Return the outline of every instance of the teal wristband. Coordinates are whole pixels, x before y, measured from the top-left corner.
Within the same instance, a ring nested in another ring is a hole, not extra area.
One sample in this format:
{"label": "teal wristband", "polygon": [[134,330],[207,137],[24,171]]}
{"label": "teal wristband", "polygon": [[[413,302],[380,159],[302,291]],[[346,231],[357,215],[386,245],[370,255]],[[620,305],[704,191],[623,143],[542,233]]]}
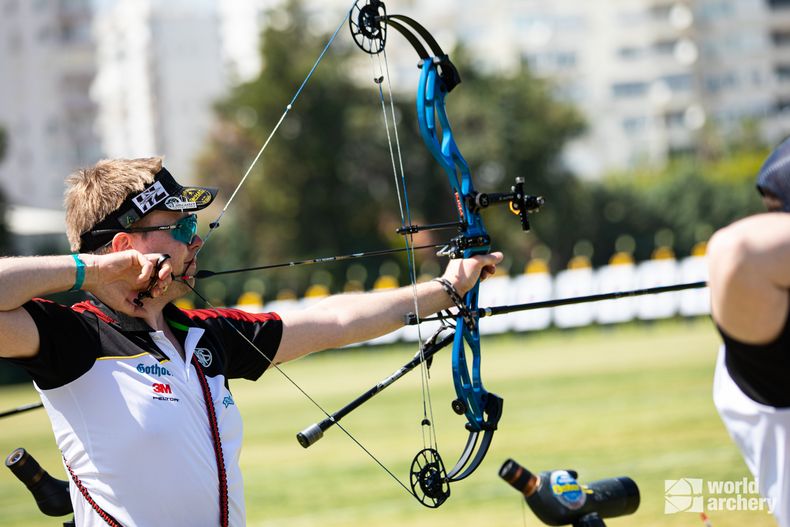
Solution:
{"label": "teal wristband", "polygon": [[75,283],[69,291],[72,292],[81,290],[84,282],[85,276],[85,272],[86,266],[77,253],[72,253],[71,257],[72,256],[76,264],[76,272]]}

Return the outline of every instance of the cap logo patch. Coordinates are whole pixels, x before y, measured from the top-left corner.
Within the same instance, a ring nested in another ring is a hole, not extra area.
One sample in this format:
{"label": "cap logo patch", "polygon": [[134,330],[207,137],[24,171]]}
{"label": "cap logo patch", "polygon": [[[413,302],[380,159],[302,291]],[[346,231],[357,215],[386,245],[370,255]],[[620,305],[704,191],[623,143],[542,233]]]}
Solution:
{"label": "cap logo patch", "polygon": [[191,210],[197,208],[198,204],[194,202],[185,200],[180,196],[176,197],[175,196],[165,199],[165,207],[170,210],[175,211]]}
{"label": "cap logo patch", "polygon": [[165,202],[165,207],[170,210],[178,211],[195,209],[205,207],[212,199],[211,193],[201,188],[190,187],[183,189],[180,195],[168,198]]}
{"label": "cap logo patch", "polygon": [[140,219],[140,215],[137,214],[134,209],[130,209],[124,213],[117,219],[122,227],[123,228],[127,228]]}
{"label": "cap logo patch", "polygon": [[211,201],[212,197],[211,193],[206,190],[202,188],[193,188],[185,188],[181,194],[181,198],[194,203],[198,206],[205,206]]}
{"label": "cap logo patch", "polygon": [[144,215],[170,195],[168,193],[159,181],[155,181],[153,184],[146,188],[131,200],[138,209]]}

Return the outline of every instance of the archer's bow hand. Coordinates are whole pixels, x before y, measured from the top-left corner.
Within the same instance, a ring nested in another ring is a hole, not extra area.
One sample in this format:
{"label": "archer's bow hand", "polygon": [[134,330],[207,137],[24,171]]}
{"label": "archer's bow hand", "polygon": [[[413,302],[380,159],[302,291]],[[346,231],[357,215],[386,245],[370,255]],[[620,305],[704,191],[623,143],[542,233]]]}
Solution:
{"label": "archer's bow hand", "polygon": [[461,295],[465,294],[477,283],[478,279],[484,280],[495,273],[497,264],[501,263],[504,257],[501,252],[492,252],[494,253],[476,255],[469,258],[450,260],[446,269],[442,277],[450,282]]}

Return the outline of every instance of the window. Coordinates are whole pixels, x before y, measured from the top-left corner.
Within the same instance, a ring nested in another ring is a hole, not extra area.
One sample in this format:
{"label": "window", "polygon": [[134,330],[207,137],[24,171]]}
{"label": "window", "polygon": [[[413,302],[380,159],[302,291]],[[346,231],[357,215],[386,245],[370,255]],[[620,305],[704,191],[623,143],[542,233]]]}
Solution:
{"label": "window", "polygon": [[667,127],[672,127],[685,126],[685,112],[681,111],[676,111],[674,112],[669,112],[665,114],[665,122]]}
{"label": "window", "polygon": [[777,80],[784,82],[790,81],[790,65],[780,65],[775,68],[775,73]]}
{"label": "window", "polygon": [[616,83],[612,85],[612,93],[615,98],[627,98],[643,96],[647,93],[648,87],[647,83],[643,82],[625,82],[621,83]]}
{"label": "window", "polygon": [[725,90],[734,88],[738,86],[737,76],[732,72],[726,72],[721,74],[707,76],[705,80],[705,85],[708,92],[715,94]]}
{"label": "window", "polygon": [[674,40],[668,40],[658,41],[653,44],[653,48],[654,52],[658,55],[672,55],[674,54],[677,41],[673,39]]}
{"label": "window", "polygon": [[630,117],[627,117],[622,120],[622,128],[626,134],[634,134],[642,132],[646,129],[648,121],[645,116],[634,116]]}
{"label": "window", "polygon": [[632,60],[640,58],[644,55],[644,48],[625,46],[617,49],[616,54],[619,58],[626,60]]}
{"label": "window", "polygon": [[689,74],[678,74],[674,75],[668,75],[661,78],[672,91],[677,92],[690,91],[692,87],[692,76]]}
{"label": "window", "polygon": [[775,46],[780,47],[786,46],[790,46],[790,32],[784,31],[776,31],[771,34],[772,40]]}

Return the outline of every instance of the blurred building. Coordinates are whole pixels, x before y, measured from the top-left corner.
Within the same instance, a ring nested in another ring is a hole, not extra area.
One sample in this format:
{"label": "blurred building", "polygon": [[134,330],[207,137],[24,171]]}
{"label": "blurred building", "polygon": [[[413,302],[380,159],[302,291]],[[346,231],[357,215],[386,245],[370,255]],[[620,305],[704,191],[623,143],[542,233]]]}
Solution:
{"label": "blurred building", "polygon": [[8,148],[5,159],[0,164],[0,184],[9,201],[18,205],[59,208],[62,200],[63,179],[73,167],[88,163],[97,158],[101,151],[100,140],[94,127],[98,109],[88,93],[96,73],[96,56],[91,34],[91,6],[88,0],[60,2],[17,0],[0,0],[0,122],[8,135]]}
{"label": "blurred building", "polygon": [[[725,132],[737,128],[746,119],[759,120],[766,139],[774,143],[790,131],[790,0],[532,0],[431,0],[390,0],[388,10],[411,15],[428,27],[447,51],[462,40],[480,67],[504,72],[526,61],[536,74],[553,82],[557,96],[577,105],[587,117],[589,132],[566,149],[564,161],[575,172],[592,178],[610,169],[626,170],[643,162],[662,164],[671,154],[696,149],[703,127],[710,124]],[[102,157],[164,154],[171,169],[188,181],[212,120],[212,104],[238,82],[253,78],[260,70],[259,37],[263,24],[279,22],[265,14],[268,8],[283,4],[283,0],[0,0],[0,125],[8,129],[9,151],[0,166],[0,183],[13,204],[59,209],[65,174]],[[334,31],[351,0],[304,0],[311,18],[304,22],[317,31]],[[406,42],[389,48],[391,72],[404,78],[401,89],[410,89],[415,59]]]}
{"label": "blurred building", "polygon": [[192,176],[194,163],[211,124],[213,103],[228,92],[232,83],[248,79],[259,72],[258,46],[262,1],[206,0],[79,0],[57,1],[35,0],[0,0],[0,125],[6,129],[9,141],[5,159],[0,164],[0,184],[11,204],[56,209],[61,207],[64,179],[73,169],[93,163],[103,157],[133,157],[165,154],[168,167],[187,182]]}
{"label": "blurred building", "polygon": [[582,0],[527,0],[486,3],[464,0],[440,2],[453,17],[430,20],[431,25],[451,24],[479,59],[484,59],[489,67],[505,70],[525,60],[537,75],[554,83],[558,96],[577,105],[587,117],[589,132],[566,149],[565,162],[578,174],[594,177],[609,169],[625,170],[643,163],[663,164],[670,155],[694,150],[704,126],[712,125],[725,134],[737,130],[745,120],[760,120],[767,140],[776,141],[790,132],[790,128],[776,112],[790,101],[790,2],[775,0],[611,0],[599,3]]}
{"label": "blurred building", "polygon": [[168,168],[187,182],[191,179],[196,159],[206,139],[213,117],[213,104],[226,94],[234,81],[244,80],[259,69],[259,63],[247,64],[251,55],[256,54],[259,29],[257,3],[208,0],[169,0],[163,3],[152,0],[115,0],[98,9],[95,15],[94,30],[97,60],[97,74],[92,87],[92,96],[98,106],[97,127],[104,155],[110,157],[137,157],[164,153]]}

